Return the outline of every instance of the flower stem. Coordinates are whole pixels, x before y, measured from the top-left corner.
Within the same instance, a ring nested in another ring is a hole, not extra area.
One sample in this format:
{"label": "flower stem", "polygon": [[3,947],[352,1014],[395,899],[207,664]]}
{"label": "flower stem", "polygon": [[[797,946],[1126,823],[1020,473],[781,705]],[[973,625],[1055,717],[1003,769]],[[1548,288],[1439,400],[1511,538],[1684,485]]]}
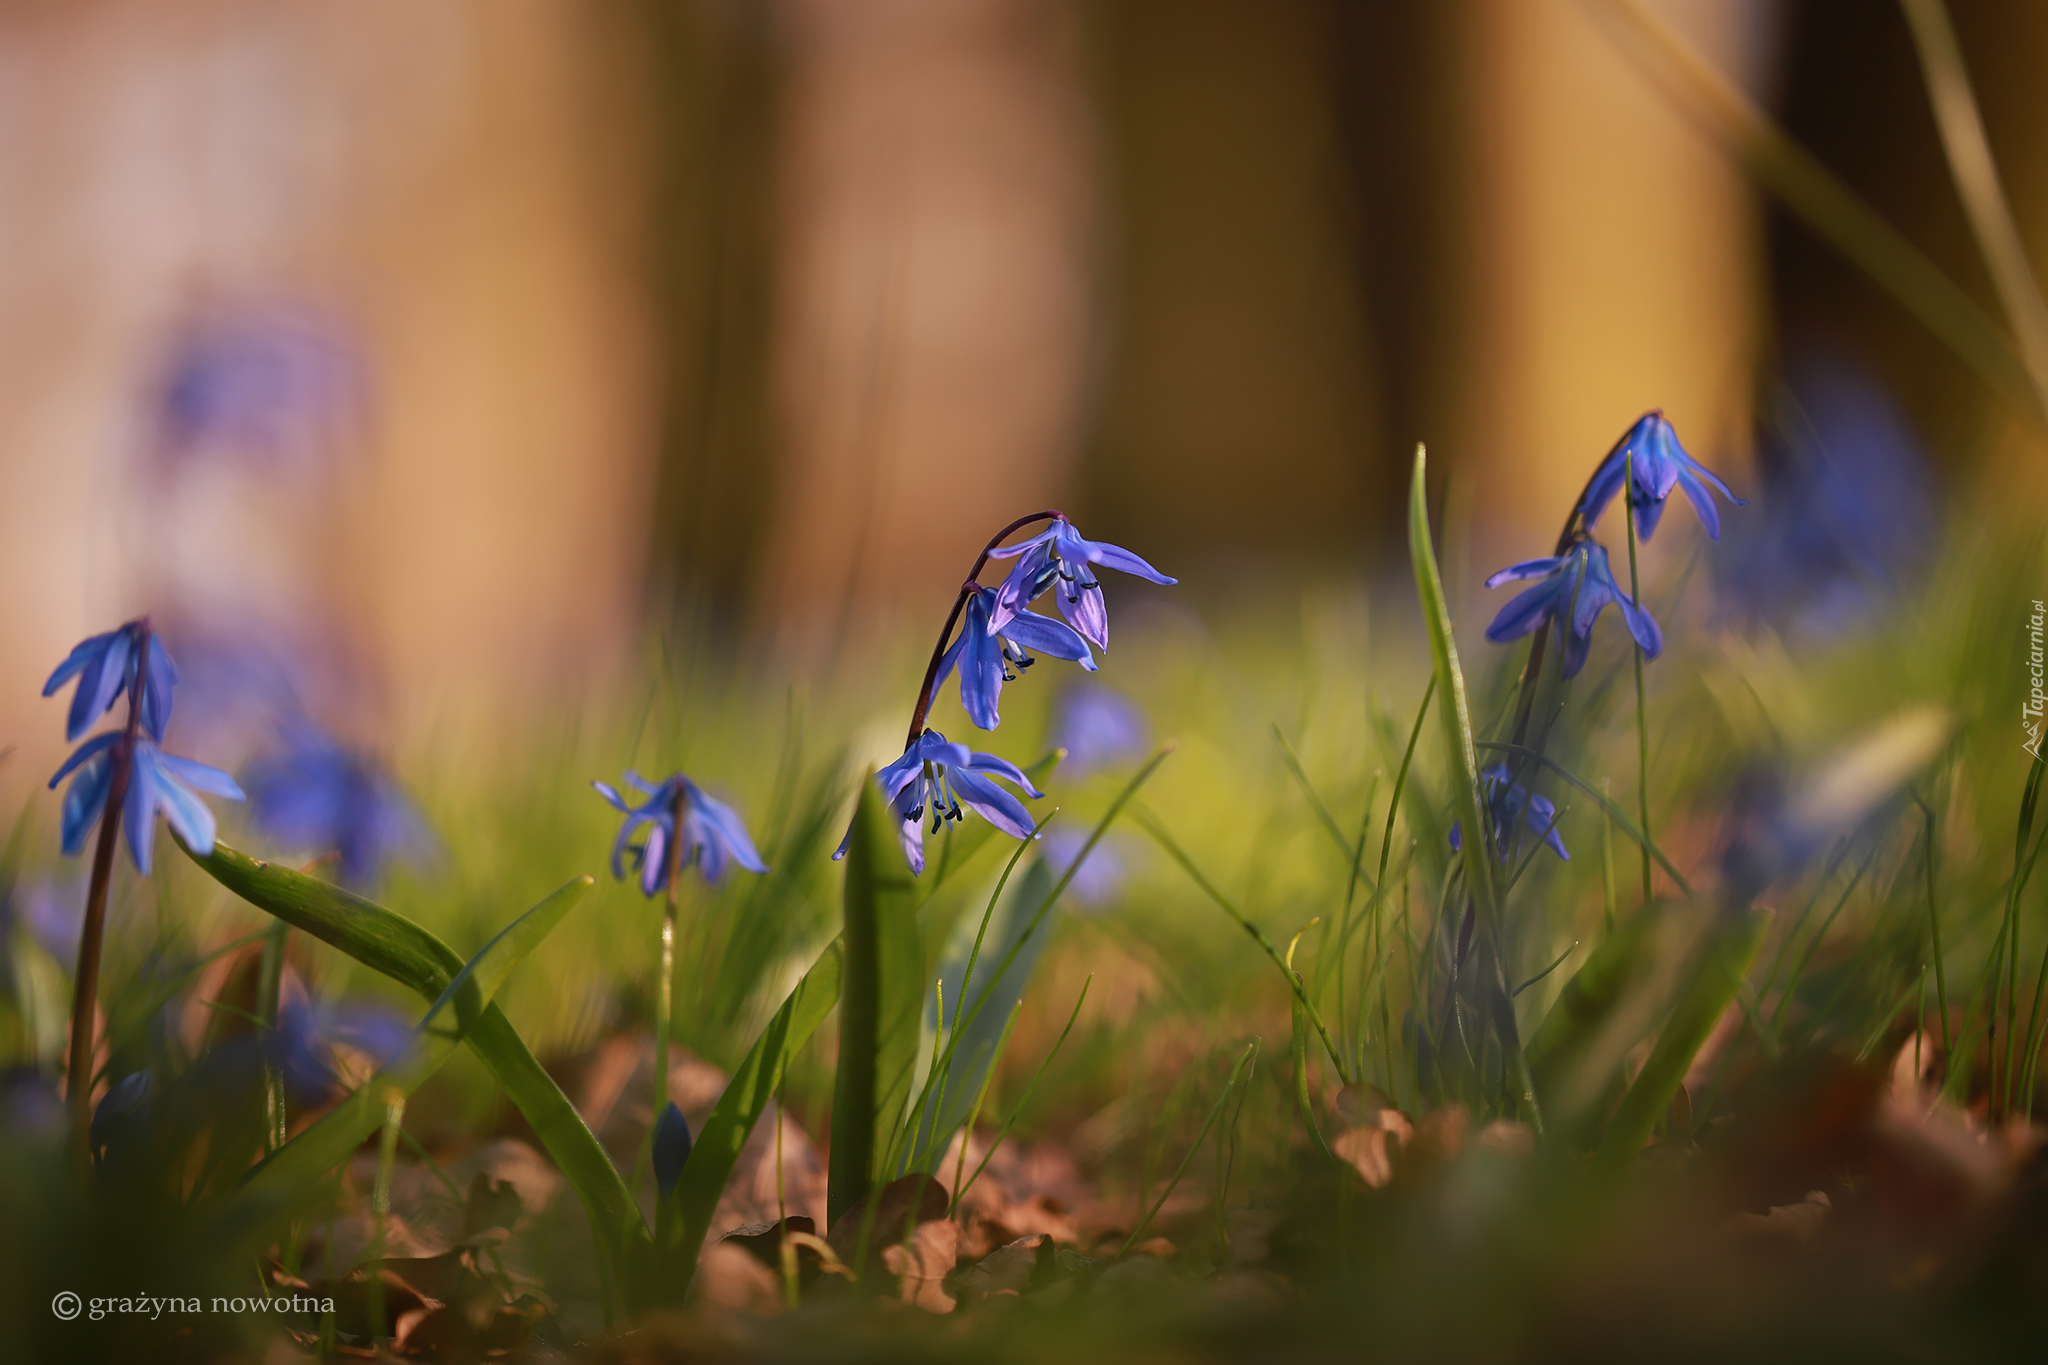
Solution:
{"label": "flower stem", "polygon": [[123,738],[108,751],[111,768],[105,805],[102,810],[75,972],[67,1083],[67,1098],[73,1123],[75,1148],[82,1162],[90,1166],[94,1038],[100,962],[104,936],[105,911],[131,772],[134,747],[141,723],[140,699],[146,688],[151,633],[147,617],[143,617],[134,644],[136,670],[128,688],[129,705]]}
{"label": "flower stem", "polygon": [[[1643,900],[1646,905],[1653,898],[1652,863],[1648,845],[1651,834],[1649,810],[1649,769],[1642,645],[1632,640],[1639,766],[1639,825],[1644,837],[1641,853]],[[1638,576],[1636,524],[1634,503],[1633,453],[1626,458],[1623,498],[1626,515],[1629,555],[1631,604],[1640,609],[1641,603]]]}
{"label": "flower stem", "polygon": [[1034,522],[1065,519],[1059,510],[1047,510],[1016,519],[993,536],[978,556],[958,593],[929,659],[905,743],[906,751],[915,744],[922,733],[931,706],[940,664],[962,611],[971,594],[979,586],[978,579],[993,551],[1011,534]]}
{"label": "flower stem", "polygon": [[654,1050],[654,1101],[652,1122],[657,1122],[669,1099],[669,1048],[671,1025],[675,943],[678,914],[678,899],[683,857],[683,826],[687,800],[686,789],[678,782],[673,808],[674,827],[667,852],[668,861],[666,894],[660,940],[660,966],[657,987]]}

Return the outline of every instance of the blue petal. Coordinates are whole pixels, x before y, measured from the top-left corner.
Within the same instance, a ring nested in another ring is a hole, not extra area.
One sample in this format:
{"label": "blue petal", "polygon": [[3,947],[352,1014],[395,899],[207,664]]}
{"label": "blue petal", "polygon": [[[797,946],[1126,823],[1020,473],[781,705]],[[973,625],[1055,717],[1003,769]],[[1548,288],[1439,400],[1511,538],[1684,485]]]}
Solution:
{"label": "blue petal", "polygon": [[179,756],[159,753],[156,760],[176,780],[191,788],[229,799],[246,800],[244,792],[227,773],[200,762]]}
{"label": "blue petal", "polygon": [[899,836],[902,849],[908,865],[914,876],[920,875],[925,866],[924,841],[924,822],[921,816],[919,819],[906,819],[901,822]]}
{"label": "blue petal", "polygon": [[156,766],[153,783],[158,805],[166,819],[188,848],[202,855],[212,852],[217,828],[215,818],[204,802],[177,782],[161,761],[161,756]]}
{"label": "blue petal", "polygon": [[666,824],[657,820],[651,823],[646,842],[640,853],[640,885],[644,895],[652,897],[666,884],[668,869],[668,852],[669,834]]}
{"label": "blue petal", "polygon": [[1529,634],[1555,609],[1558,597],[1566,582],[1565,578],[1558,576],[1520,593],[1505,606],[1485,631],[1486,638],[1495,643],[1502,643]]}
{"label": "blue petal", "polygon": [[61,848],[65,856],[77,856],[82,852],[86,833],[99,818],[104,808],[111,782],[112,764],[110,755],[101,754],[82,768],[66,793],[62,807]]}
{"label": "blue petal", "polygon": [[149,639],[149,654],[147,674],[141,699],[141,724],[159,743],[163,738],[172,710],[172,690],[179,675],[159,636],[151,632]]}
{"label": "blue petal", "polygon": [[1045,591],[1057,578],[1049,572],[1053,563],[1052,549],[1045,536],[1030,543],[1032,552],[1021,559],[995,591],[984,633],[994,633]]}
{"label": "blue petal", "polygon": [[1590,634],[1583,635],[1564,630],[1561,651],[1561,676],[1567,680],[1576,677],[1583,667],[1588,657]]}
{"label": "blue petal", "polygon": [[107,632],[89,638],[76,645],[52,673],[43,687],[41,695],[46,698],[53,695],[66,682],[78,674],[95,658],[103,654],[109,642],[117,632]]}
{"label": "blue petal", "polygon": [[1631,635],[1642,648],[1646,658],[1655,659],[1661,652],[1663,639],[1660,627],[1648,610],[1629,601],[1625,596],[1617,594],[1616,601],[1620,608]]}
{"label": "blue petal", "polygon": [[1086,547],[1083,553],[1088,560],[1099,565],[1143,578],[1160,585],[1175,585],[1178,580],[1161,573],[1140,557],[1113,544],[1083,540],[1080,544]]}
{"label": "blue petal", "polygon": [[1485,581],[1485,587],[1494,588],[1508,582],[1548,577],[1558,572],[1564,565],[1566,559],[1560,555],[1519,562],[1495,573]]}
{"label": "blue petal", "polygon": [[1094,670],[1096,666],[1086,641],[1074,630],[1062,622],[1030,612],[1019,612],[1000,633],[1028,649],[1059,659],[1081,662],[1085,669]]}
{"label": "blue petal", "polygon": [[1099,585],[1083,586],[1056,579],[1055,594],[1060,612],[1078,633],[1097,647],[1107,650],[1107,617],[1105,601]]}
{"label": "blue petal", "polygon": [[993,559],[1007,559],[1015,557],[1047,543],[1058,535],[1061,522],[1055,521],[1051,527],[1019,542],[989,551],[989,557]]}
{"label": "blue petal", "polygon": [[154,833],[154,818],[157,797],[154,788],[155,773],[142,754],[144,745],[138,742],[130,774],[123,813],[123,829],[134,864],[139,872],[146,875],[151,871]]}
{"label": "blue petal", "polygon": [[957,770],[952,774],[953,787],[962,804],[974,809],[999,829],[1018,838],[1030,837],[1035,828],[1035,822],[1019,800],[989,779],[971,771]]}
{"label": "blue petal", "polygon": [[79,747],[66,761],[49,781],[48,788],[54,790],[64,777],[84,762],[116,743],[122,736],[121,731],[109,731],[96,736]]}
{"label": "blue petal", "polygon": [[1678,477],[1678,484],[1694,507],[1702,525],[1711,539],[1718,541],[1720,533],[1719,515],[1711,494],[1689,470],[1681,470]]}
{"label": "blue petal", "polygon": [[1651,540],[1661,520],[1666,503],[1662,498],[1635,506],[1635,516],[1638,538],[1646,543]]}
{"label": "blue petal", "polygon": [[620,795],[616,789],[609,784],[598,780],[593,780],[591,786],[618,811],[631,813],[632,808]]}
{"label": "blue petal", "polygon": [[705,794],[693,784],[688,784],[687,789],[693,809],[698,810],[724,847],[739,865],[754,873],[765,873],[769,870],[760,857],[744,824],[731,807]]}
{"label": "blue petal", "polygon": [[1034,798],[1042,798],[1045,794],[1037,789],[1023,770],[1009,760],[993,754],[973,753],[965,763],[955,765],[956,772],[960,770],[991,774],[1002,777],[1018,785]]}

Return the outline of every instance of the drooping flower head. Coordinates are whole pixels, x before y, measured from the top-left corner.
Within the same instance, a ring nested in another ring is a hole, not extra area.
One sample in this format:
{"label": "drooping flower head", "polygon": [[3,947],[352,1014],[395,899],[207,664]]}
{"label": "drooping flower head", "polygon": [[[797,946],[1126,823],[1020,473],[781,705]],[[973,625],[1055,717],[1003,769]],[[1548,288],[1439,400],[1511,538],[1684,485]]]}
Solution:
{"label": "drooping flower head", "polygon": [[431,846],[431,835],[415,807],[372,759],[345,748],[304,720],[295,720],[284,726],[279,747],[251,763],[243,776],[258,829],[284,846],[313,853],[339,853],[338,880],[345,885],[358,888],[374,885],[387,859],[421,857]]}
{"label": "drooping flower head", "polygon": [[[1538,837],[1563,860],[1570,861],[1570,856],[1555,827],[1557,814],[1554,803],[1542,795],[1529,793],[1522,785],[1511,781],[1511,772],[1505,764],[1495,764],[1481,772],[1482,795],[1493,827],[1493,838],[1498,858],[1504,862],[1519,853],[1518,822]],[[1450,844],[1454,851],[1463,849],[1461,823],[1454,823],[1450,833]]]}
{"label": "drooping flower head", "polygon": [[1589,530],[1625,481],[1630,482],[1629,501],[1634,508],[1639,536],[1646,542],[1654,535],[1667,500],[1674,487],[1682,490],[1694,507],[1704,529],[1712,539],[1719,540],[1720,520],[1709,486],[1739,506],[1747,502],[1733,494],[1723,480],[1692,458],[1683,448],[1671,424],[1658,409],[1639,418],[1608,453],[1588,484],[1578,508],[1584,527]]}
{"label": "drooping flower head", "polygon": [[993,588],[977,587],[967,599],[959,635],[943,656],[934,683],[935,693],[958,665],[962,706],[979,729],[995,730],[1000,722],[998,704],[1001,685],[1017,679],[1012,664],[1020,671],[1035,663],[1031,649],[1055,658],[1079,662],[1086,671],[1098,668],[1085,640],[1065,623],[1027,611],[1018,611],[995,632],[988,629],[998,594]]}
{"label": "drooping flower head", "polygon": [[[643,894],[652,897],[668,886],[671,847],[676,837],[677,794],[682,794],[682,841],[677,869],[695,864],[707,884],[718,885],[731,863],[756,873],[768,872],[740,818],[730,807],[709,796],[683,774],[677,772],[658,784],[650,784],[634,770],[623,774],[624,783],[648,799],[636,807],[609,784],[595,780],[591,786],[626,817],[615,841],[612,858],[614,877],[625,879],[624,857],[630,852]],[[648,829],[640,844],[631,841],[643,823]]]}
{"label": "drooping flower head", "polygon": [[[1036,823],[1017,797],[996,784],[994,777],[1011,782],[1035,799],[1044,796],[1018,766],[998,756],[974,752],[967,745],[948,742],[940,732],[928,729],[899,758],[876,773],[875,780],[901,822],[901,845],[913,874],[921,874],[925,864],[924,845],[927,818],[934,834],[946,820],[963,821],[965,810],[974,810],[1003,832],[1020,839],[1034,837]],[[853,835],[851,829],[833,856],[835,861],[845,857]]]}
{"label": "drooping flower head", "polygon": [[[121,818],[130,856],[139,873],[151,872],[156,815],[162,813],[182,841],[198,855],[212,852],[217,826],[212,812],[189,788],[234,800],[244,800],[244,793],[228,774],[203,763],[162,752],[150,738],[136,737]],[[113,778],[115,752],[126,738],[119,730],[99,734],[79,747],[49,781],[51,790],[76,769],[77,773],[64,799],[61,825],[62,851],[69,857],[82,853],[86,835],[104,812]]]}
{"label": "drooping flower head", "polygon": [[1611,602],[1619,606],[1630,632],[1649,659],[1657,657],[1662,647],[1661,629],[1651,614],[1621,591],[1612,576],[1606,550],[1596,541],[1581,537],[1562,555],[1526,561],[1506,568],[1485,580],[1491,588],[1512,581],[1535,579],[1543,580],[1510,600],[1486,630],[1488,640],[1501,644],[1531,633],[1546,621],[1555,621],[1562,648],[1562,677],[1575,678],[1587,658],[1594,619]]}
{"label": "drooping flower head", "polygon": [[1004,631],[1013,617],[1057,583],[1057,601],[1060,612],[1079,634],[1098,648],[1107,649],[1107,615],[1103,595],[1092,566],[1115,569],[1166,586],[1178,581],[1160,573],[1140,557],[1115,545],[1085,539],[1065,516],[1057,516],[1047,529],[1016,544],[990,551],[990,558],[1020,560],[997,590],[986,631],[992,634]]}
{"label": "drooping flower head", "polygon": [[188,847],[201,854],[212,852],[217,828],[213,814],[188,787],[231,799],[243,800],[243,792],[227,774],[197,761],[163,753],[158,746],[170,716],[177,671],[145,617],[78,644],[58,667],[42,690],[46,698],[74,677],[79,681],[67,721],[67,738],[75,739],[127,692],[136,729],[132,742],[127,730],[106,731],[84,742],[63,764],[47,785],[54,790],[65,777],[77,772],[62,802],[61,848],[68,857],[82,853],[86,834],[105,812],[118,763],[125,762],[129,773],[120,817],[133,863],[145,875],[151,870],[156,815],[161,812]]}
{"label": "drooping flower head", "polygon": [[157,634],[149,630],[146,618],[126,623],[113,631],[91,637],[74,647],[45,683],[41,695],[49,698],[74,677],[78,681],[66,723],[66,741],[75,741],[131,687],[142,662],[137,641],[147,633],[148,667],[143,683],[141,723],[153,739],[161,741],[171,713],[172,691],[179,674]]}

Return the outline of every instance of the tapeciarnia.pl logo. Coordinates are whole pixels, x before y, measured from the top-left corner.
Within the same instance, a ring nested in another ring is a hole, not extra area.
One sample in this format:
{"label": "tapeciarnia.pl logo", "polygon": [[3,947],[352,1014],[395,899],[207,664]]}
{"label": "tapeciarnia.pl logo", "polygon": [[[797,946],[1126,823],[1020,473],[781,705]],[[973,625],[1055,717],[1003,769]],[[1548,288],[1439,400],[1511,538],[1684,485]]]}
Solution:
{"label": "tapeciarnia.pl logo", "polygon": [[2041,757],[2044,704],[2048,699],[2044,694],[2044,617],[2048,617],[2048,610],[2041,599],[2032,602],[2033,612],[2029,619],[2029,638],[2028,669],[2030,676],[2029,698],[2023,703],[2022,725],[2028,737],[2022,748],[2038,761]]}

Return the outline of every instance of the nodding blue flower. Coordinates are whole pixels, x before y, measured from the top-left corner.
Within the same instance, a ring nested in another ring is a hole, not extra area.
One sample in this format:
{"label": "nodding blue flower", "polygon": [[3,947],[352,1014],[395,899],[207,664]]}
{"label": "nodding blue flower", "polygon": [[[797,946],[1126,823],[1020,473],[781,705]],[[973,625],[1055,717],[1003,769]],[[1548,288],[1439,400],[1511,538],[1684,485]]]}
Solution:
{"label": "nodding blue flower", "polygon": [[677,1105],[671,1100],[662,1110],[655,1123],[652,1136],[652,1165],[660,1196],[666,1199],[680,1178],[692,1147],[692,1138],[687,1121]]}
{"label": "nodding blue flower", "polygon": [[1147,743],[1148,727],[1144,713],[1135,702],[1122,694],[1092,681],[1073,684],[1063,692],[1057,705],[1053,726],[1052,743],[1066,751],[1061,771],[1076,775],[1101,766],[1143,755]]}
{"label": "nodding blue flower", "polygon": [[158,635],[148,629],[146,619],[137,619],[111,631],[87,639],[74,647],[45,683],[41,694],[48,698],[75,677],[78,683],[66,721],[66,741],[75,741],[131,687],[140,662],[136,641],[146,633],[148,640],[148,668],[143,689],[141,723],[153,739],[161,741],[171,713],[173,687],[179,675]]}
{"label": "nodding blue flower", "polygon": [[[974,752],[967,745],[948,742],[941,733],[927,728],[901,757],[877,772],[875,780],[901,822],[901,845],[913,874],[921,874],[924,867],[925,818],[930,817],[930,831],[935,833],[946,820],[963,821],[965,808],[974,810],[1003,832],[1020,839],[1035,837],[1035,822],[1018,798],[994,783],[992,776],[1009,781],[1035,799],[1044,796],[1018,766],[998,756]],[[851,829],[833,856],[835,861],[845,857],[853,835]]]}
{"label": "nodding blue flower", "polygon": [[[643,894],[653,896],[668,886],[671,845],[676,836],[675,821],[678,792],[682,795],[682,841],[677,869],[696,864],[706,884],[717,885],[731,863],[756,873],[768,872],[740,818],[730,807],[712,798],[680,772],[654,785],[632,770],[623,774],[624,783],[649,799],[634,806],[609,784],[595,780],[591,786],[626,817],[613,847],[612,868],[615,878],[625,880],[624,857],[630,852]],[[634,845],[631,838],[642,823],[648,827],[644,841]]]}
{"label": "nodding blue flower", "polygon": [[1004,631],[1009,621],[1056,583],[1059,611],[1079,634],[1098,648],[1107,649],[1107,615],[1103,595],[1091,566],[1098,565],[1138,576],[1160,585],[1174,585],[1178,580],[1162,574],[1138,556],[1112,544],[1084,539],[1070,521],[1061,515],[1047,529],[1019,543],[991,551],[990,558],[1020,560],[997,591],[987,630],[990,634]]}
{"label": "nodding blue flower", "polygon": [[1486,630],[1487,639],[1502,644],[1528,634],[1548,620],[1556,623],[1562,651],[1562,677],[1575,678],[1587,658],[1594,619],[1611,602],[1619,606],[1631,634],[1649,659],[1658,657],[1662,647],[1661,629],[1651,614],[1621,591],[1612,576],[1606,550],[1596,541],[1580,538],[1565,554],[1517,563],[1489,577],[1485,585],[1492,588],[1511,581],[1537,579],[1544,581],[1512,598]]}
{"label": "nodding blue flower", "polygon": [[[217,824],[211,811],[188,787],[233,800],[245,800],[243,791],[228,774],[197,761],[163,753],[151,739],[138,735],[134,741],[122,816],[123,827],[133,864],[145,876],[151,869],[156,815],[161,812],[184,843],[201,856],[213,851]],[[48,782],[51,789],[77,769],[63,803],[61,831],[63,853],[74,857],[83,851],[86,833],[102,815],[108,798],[117,748],[126,738],[120,731],[101,733],[79,747]]]}
{"label": "nodding blue flower", "polygon": [[188,319],[171,338],[151,402],[152,446],[159,459],[178,460],[207,455],[244,459],[274,466],[307,465],[318,459],[335,430],[354,420],[366,405],[363,364],[341,326],[311,309],[271,307],[259,310],[211,311]]}
{"label": "nodding blue flower", "polygon": [[978,586],[967,599],[959,636],[943,655],[934,686],[935,693],[958,664],[962,706],[976,725],[985,730],[996,730],[1000,720],[998,702],[1002,685],[1020,676],[1009,668],[1014,663],[1019,671],[1033,665],[1032,649],[1051,657],[1078,662],[1089,672],[1098,669],[1086,641],[1066,624],[1028,611],[1015,612],[996,632],[988,628],[997,598],[996,590]]}
{"label": "nodding blue flower", "polygon": [[253,761],[244,772],[243,782],[250,795],[255,824],[266,836],[289,848],[316,853],[339,853],[338,881],[357,889],[374,884],[387,859],[422,857],[431,846],[431,837],[419,812],[372,759],[348,750],[305,721],[293,721],[284,728],[280,748]]}
{"label": "nodding blue flower", "polygon": [[[1505,764],[1495,764],[1481,772],[1482,793],[1493,824],[1494,843],[1500,860],[1505,862],[1518,852],[1519,835],[1515,828],[1518,818],[1563,860],[1570,861],[1570,856],[1556,828],[1557,813],[1553,802],[1539,794],[1531,794],[1519,783],[1512,782],[1510,770]],[[1449,841],[1453,851],[1462,851],[1461,823],[1453,823]]]}
{"label": "nodding blue flower", "polygon": [[[1589,530],[1626,480],[1630,481],[1629,501],[1635,510],[1638,535],[1646,542],[1653,536],[1673,487],[1683,490],[1711,539],[1719,540],[1719,514],[1708,485],[1740,507],[1747,501],[1735,496],[1724,481],[1693,459],[1681,446],[1674,428],[1658,409],[1639,418],[1608,453],[1587,485],[1579,506],[1583,525]],[[1633,477],[1628,473],[1632,459]]]}

